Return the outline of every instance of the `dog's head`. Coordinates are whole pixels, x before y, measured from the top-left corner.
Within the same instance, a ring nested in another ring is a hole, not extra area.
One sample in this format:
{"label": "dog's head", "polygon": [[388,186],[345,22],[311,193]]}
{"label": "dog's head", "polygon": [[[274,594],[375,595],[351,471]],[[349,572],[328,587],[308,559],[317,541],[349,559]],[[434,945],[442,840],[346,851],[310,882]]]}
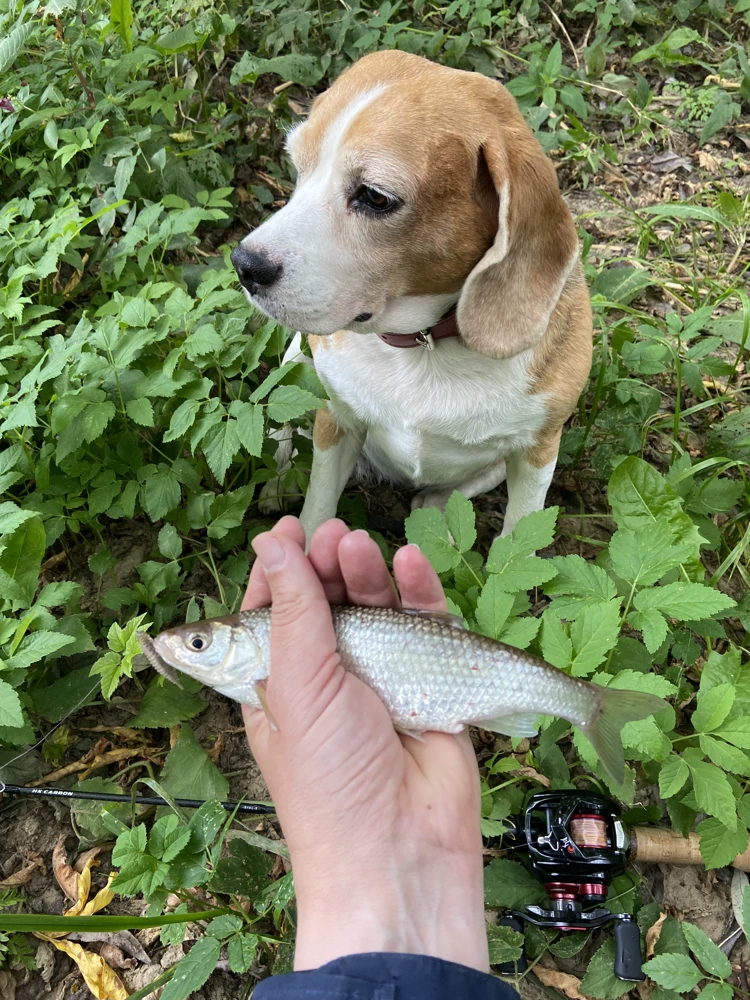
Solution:
{"label": "dog's head", "polygon": [[377,53],[361,59],[315,102],[309,118],[290,133],[287,146],[298,172],[297,186],[288,204],[244,239],[231,258],[254,305],[293,329],[324,335],[344,328],[362,333],[410,333],[433,324],[457,301],[460,333],[469,347],[493,357],[509,357],[539,342],[578,252],[575,227],[559,192],[554,170],[523,120],[511,95],[497,82],[475,73],[452,70],[399,51]]}

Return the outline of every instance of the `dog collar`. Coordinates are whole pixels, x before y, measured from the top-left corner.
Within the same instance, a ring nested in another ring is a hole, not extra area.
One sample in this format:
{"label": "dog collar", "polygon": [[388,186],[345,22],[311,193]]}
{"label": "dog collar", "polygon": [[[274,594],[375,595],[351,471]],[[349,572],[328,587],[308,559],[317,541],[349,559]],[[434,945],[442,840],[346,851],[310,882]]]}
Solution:
{"label": "dog collar", "polygon": [[431,327],[410,334],[378,333],[379,339],[390,346],[400,348],[411,348],[420,346],[429,350],[433,349],[437,340],[460,336],[456,318],[456,308],[454,307],[444,317]]}

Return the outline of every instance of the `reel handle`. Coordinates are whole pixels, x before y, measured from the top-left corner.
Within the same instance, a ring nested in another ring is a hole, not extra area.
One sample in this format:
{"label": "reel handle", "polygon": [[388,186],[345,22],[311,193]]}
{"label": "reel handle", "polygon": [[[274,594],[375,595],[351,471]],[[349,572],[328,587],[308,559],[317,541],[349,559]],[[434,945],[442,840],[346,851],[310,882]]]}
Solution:
{"label": "reel handle", "polygon": [[614,931],[615,949],[614,972],[619,979],[631,982],[638,982],[646,980],[646,976],[642,969],[642,959],[640,933],[638,926],[632,919],[626,920],[619,919],[615,924]]}

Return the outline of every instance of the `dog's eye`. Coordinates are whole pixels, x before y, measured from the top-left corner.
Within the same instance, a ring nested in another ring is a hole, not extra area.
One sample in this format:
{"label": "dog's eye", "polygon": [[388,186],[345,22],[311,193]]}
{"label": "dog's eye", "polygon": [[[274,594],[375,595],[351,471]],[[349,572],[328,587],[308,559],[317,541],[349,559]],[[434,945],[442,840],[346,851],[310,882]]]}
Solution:
{"label": "dog's eye", "polygon": [[364,210],[374,214],[385,214],[394,211],[400,204],[398,199],[367,185],[361,185],[355,192],[350,203],[351,207]]}

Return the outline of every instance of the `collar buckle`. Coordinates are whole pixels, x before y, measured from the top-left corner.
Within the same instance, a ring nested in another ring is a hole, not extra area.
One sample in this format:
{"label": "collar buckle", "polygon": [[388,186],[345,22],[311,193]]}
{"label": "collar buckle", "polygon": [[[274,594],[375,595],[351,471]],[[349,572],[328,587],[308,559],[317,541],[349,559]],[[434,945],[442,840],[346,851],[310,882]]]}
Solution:
{"label": "collar buckle", "polygon": [[429,351],[435,350],[435,342],[431,331],[429,329],[420,331],[416,335],[416,340],[419,346]]}

